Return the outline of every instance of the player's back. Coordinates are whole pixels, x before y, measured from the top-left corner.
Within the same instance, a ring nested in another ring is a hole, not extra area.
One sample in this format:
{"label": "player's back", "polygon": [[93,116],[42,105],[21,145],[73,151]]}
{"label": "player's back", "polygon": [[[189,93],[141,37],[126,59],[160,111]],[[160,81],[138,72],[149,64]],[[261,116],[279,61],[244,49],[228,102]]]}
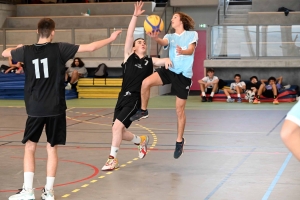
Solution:
{"label": "player's back", "polygon": [[37,44],[26,46],[24,48],[24,61],[25,83],[24,94],[25,92],[25,102],[28,115],[33,116],[52,116],[61,114],[65,111],[66,107],[65,98],[64,79],[65,71],[65,65],[64,61],[60,58],[60,52],[58,43],[46,43],[44,44]]}

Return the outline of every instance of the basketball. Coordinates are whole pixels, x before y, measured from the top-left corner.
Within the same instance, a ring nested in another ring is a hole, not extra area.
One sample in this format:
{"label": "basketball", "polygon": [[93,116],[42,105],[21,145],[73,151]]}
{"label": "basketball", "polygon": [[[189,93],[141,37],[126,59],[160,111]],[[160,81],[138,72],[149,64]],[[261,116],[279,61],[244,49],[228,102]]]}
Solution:
{"label": "basketball", "polygon": [[162,19],[159,16],[155,15],[152,15],[148,16],[144,22],[144,28],[146,32],[146,33],[155,32],[160,32],[162,31],[164,27],[164,23]]}

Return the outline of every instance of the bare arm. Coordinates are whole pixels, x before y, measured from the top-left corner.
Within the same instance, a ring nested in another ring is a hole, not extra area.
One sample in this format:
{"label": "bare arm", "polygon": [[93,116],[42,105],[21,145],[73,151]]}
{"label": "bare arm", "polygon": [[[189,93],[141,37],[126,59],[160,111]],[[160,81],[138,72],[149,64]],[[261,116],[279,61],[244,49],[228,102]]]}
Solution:
{"label": "bare arm", "polygon": [[100,41],[93,42],[89,44],[80,45],[78,51],[76,52],[91,52],[97,50],[110,43],[113,42],[122,31],[118,30],[120,31],[117,31],[113,32],[109,38],[102,40],[98,40]]}
{"label": "bare arm", "polygon": [[153,33],[151,32],[146,34],[148,35],[152,38],[159,44],[163,46],[167,46],[169,43],[168,39],[164,38],[166,39],[162,39],[158,37],[159,33],[160,32],[155,32]]}
{"label": "bare arm", "polygon": [[196,43],[192,43],[194,44],[190,44],[188,47],[188,49],[184,50],[183,51],[181,47],[177,45],[176,50],[177,54],[180,55],[192,55],[194,53],[196,45]]}
{"label": "bare arm", "polygon": [[172,63],[170,59],[168,58],[157,58],[153,57],[152,59],[153,65],[158,66],[162,66],[164,65],[167,70],[169,67],[172,67]]}
{"label": "bare arm", "polygon": [[265,84],[265,82],[269,81],[265,79],[261,79],[261,83],[264,84]]}
{"label": "bare arm", "polygon": [[282,84],[283,77],[281,76],[277,78],[277,83]]}
{"label": "bare arm", "polygon": [[141,1],[134,4],[135,9],[132,18],[128,27],[125,43],[124,52],[124,60],[128,60],[126,59],[131,55],[132,51],[132,47],[134,39],[134,31],[135,29],[138,16],[142,14],[145,10],[142,10],[142,6],[145,4]]}
{"label": "bare arm", "polygon": [[23,46],[24,45],[20,44],[16,47],[12,48],[8,48],[3,51],[2,54],[3,57],[11,57],[11,51]]}

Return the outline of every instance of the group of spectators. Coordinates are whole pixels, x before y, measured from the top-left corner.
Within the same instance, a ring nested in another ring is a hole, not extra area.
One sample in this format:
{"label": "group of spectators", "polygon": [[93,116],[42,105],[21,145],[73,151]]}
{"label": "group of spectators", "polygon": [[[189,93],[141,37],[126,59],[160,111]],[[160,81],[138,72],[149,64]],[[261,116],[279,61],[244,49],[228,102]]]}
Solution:
{"label": "group of spectators", "polygon": [[[202,79],[198,81],[200,85],[201,94],[202,98],[202,102],[212,102],[214,94],[218,92],[222,88],[227,98],[227,103],[232,103],[236,100],[238,103],[242,103],[242,98],[241,94],[246,94],[245,97],[250,100],[248,102],[256,104],[260,103],[260,99],[261,95],[267,98],[273,98],[273,104],[279,104],[278,99],[278,94],[280,89],[282,89],[282,80],[283,80],[282,76],[276,78],[272,76],[267,79],[258,80],[257,76],[252,76],[249,83],[247,82],[241,81],[241,74],[235,74],[232,82],[229,87],[219,83],[220,81],[225,82],[214,75],[214,70],[211,68],[207,70],[207,75]],[[236,94],[237,99],[232,98],[230,94]],[[206,94],[209,94],[209,97],[206,97]]]}

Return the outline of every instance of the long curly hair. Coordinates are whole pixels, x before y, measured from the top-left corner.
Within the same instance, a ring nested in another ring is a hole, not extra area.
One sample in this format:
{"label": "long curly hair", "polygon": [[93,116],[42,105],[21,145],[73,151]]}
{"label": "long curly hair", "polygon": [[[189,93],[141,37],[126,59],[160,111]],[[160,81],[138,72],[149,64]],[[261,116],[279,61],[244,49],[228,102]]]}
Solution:
{"label": "long curly hair", "polygon": [[180,17],[181,22],[182,20],[184,30],[190,31],[188,30],[194,29],[195,23],[193,19],[188,15],[182,12],[176,12],[173,14],[178,14]]}
{"label": "long curly hair", "polygon": [[71,67],[77,67],[75,64],[75,60],[78,60],[79,62],[79,66],[78,67],[82,68],[80,67],[84,67],[85,64],[83,62],[79,57],[75,57],[77,58],[74,58],[73,63],[72,61]]}

